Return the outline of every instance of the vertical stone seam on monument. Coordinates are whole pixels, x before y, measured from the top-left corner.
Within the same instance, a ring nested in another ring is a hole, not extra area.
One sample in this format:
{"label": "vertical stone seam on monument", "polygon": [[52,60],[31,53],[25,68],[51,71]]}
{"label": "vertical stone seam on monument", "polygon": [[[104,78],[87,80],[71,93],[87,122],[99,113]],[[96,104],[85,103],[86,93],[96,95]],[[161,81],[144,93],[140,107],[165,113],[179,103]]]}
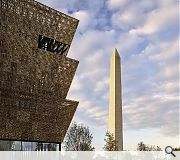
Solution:
{"label": "vertical stone seam on monument", "polygon": [[[1,26],[0,45],[0,126],[0,139],[6,139],[30,141],[62,142],[69,125],[71,121],[78,104],[78,102],[66,99],[67,94],[79,62],[75,60],[62,55],[58,55],[38,48],[38,36],[43,35],[69,45],[70,46],[79,21],[33,0],[29,0],[25,1],[21,0],[0,0],[1,18],[0,22]],[[67,56],[68,51],[67,49],[66,54]]]}

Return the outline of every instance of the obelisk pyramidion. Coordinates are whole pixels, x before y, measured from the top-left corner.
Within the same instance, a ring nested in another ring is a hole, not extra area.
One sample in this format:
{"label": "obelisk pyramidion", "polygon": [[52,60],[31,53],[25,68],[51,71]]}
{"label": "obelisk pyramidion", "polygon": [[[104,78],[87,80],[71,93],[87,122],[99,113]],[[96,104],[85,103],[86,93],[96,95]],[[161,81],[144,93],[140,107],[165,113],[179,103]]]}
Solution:
{"label": "obelisk pyramidion", "polygon": [[123,138],[122,113],[122,100],[121,81],[121,60],[117,50],[115,48],[111,58],[110,65],[110,88],[109,107],[109,119],[108,130],[114,137],[116,141],[117,146],[119,151],[122,151],[123,149]]}

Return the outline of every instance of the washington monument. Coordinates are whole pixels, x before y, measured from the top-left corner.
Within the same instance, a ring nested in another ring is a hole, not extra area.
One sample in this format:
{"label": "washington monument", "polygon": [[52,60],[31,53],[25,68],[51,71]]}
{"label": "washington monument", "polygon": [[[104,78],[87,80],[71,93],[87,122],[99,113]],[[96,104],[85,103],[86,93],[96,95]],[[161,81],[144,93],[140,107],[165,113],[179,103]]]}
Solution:
{"label": "washington monument", "polygon": [[110,65],[110,89],[109,108],[109,118],[108,131],[114,136],[115,140],[117,142],[116,146],[117,144],[118,151],[123,151],[123,136],[122,117],[122,100],[121,81],[121,60],[119,55],[116,49],[115,48],[111,58]]}

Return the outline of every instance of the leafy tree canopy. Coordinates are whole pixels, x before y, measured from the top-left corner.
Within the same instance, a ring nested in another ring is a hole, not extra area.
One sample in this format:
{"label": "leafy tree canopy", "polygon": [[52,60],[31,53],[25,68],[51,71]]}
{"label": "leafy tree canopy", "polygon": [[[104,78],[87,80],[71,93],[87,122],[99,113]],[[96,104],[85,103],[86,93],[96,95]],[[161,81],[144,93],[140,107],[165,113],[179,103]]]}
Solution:
{"label": "leafy tree canopy", "polygon": [[64,147],[66,151],[92,151],[96,148],[92,147],[92,141],[93,137],[91,133],[90,132],[89,127],[85,126],[82,124],[73,123],[69,129],[66,135],[64,143]]}
{"label": "leafy tree canopy", "polygon": [[105,146],[102,148],[106,151],[118,151],[117,142],[118,141],[115,141],[114,135],[109,132],[106,132],[104,142],[105,140]]}
{"label": "leafy tree canopy", "polygon": [[140,151],[162,151],[162,150],[159,146],[147,145],[142,142],[140,142],[139,144],[138,142],[137,150]]}

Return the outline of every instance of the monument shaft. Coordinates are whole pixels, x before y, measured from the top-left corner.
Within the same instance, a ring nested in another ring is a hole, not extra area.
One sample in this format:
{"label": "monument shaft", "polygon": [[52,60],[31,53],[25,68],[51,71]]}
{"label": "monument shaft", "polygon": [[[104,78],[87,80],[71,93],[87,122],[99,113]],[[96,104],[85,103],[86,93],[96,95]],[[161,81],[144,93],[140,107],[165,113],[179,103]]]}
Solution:
{"label": "monument shaft", "polygon": [[114,137],[116,141],[119,152],[123,150],[123,136],[122,117],[122,101],[121,82],[121,60],[119,55],[116,49],[115,49],[113,54],[112,55],[110,65],[110,90],[109,109],[109,123],[108,130]]}

